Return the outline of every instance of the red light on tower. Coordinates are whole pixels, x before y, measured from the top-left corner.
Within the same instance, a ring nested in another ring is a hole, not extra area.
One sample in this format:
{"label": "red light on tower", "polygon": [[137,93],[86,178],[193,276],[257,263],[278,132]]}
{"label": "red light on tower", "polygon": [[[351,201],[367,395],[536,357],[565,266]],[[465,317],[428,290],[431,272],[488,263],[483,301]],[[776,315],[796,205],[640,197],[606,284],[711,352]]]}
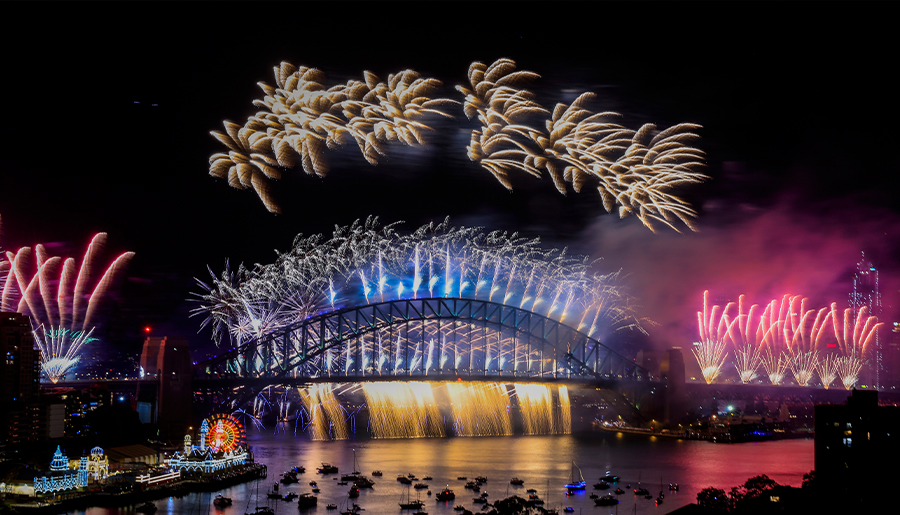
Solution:
{"label": "red light on tower", "polygon": [[151,327],[149,326],[145,326],[144,329],[145,334],[149,334],[151,331]]}

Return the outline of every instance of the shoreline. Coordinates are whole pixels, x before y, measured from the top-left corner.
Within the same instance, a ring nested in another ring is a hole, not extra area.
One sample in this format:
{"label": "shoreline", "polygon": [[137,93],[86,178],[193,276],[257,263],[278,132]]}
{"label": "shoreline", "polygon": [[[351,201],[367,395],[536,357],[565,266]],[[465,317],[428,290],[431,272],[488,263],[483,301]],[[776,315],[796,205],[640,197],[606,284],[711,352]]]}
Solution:
{"label": "shoreline", "polygon": [[95,492],[74,493],[73,497],[51,502],[17,503],[9,503],[12,510],[18,513],[41,514],[57,514],[77,510],[83,510],[94,507],[115,508],[138,505],[171,497],[183,497],[191,493],[217,491],[227,487],[267,477],[267,466],[255,463],[238,472],[233,470],[221,475],[212,475],[208,477],[183,479],[143,490],[123,493]]}

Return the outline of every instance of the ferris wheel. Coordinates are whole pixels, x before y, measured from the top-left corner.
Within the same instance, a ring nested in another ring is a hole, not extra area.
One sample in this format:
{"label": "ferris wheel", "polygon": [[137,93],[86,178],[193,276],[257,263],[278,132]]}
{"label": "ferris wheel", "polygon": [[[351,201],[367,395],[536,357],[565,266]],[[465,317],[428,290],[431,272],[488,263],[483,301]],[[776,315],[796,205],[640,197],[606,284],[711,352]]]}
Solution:
{"label": "ferris wheel", "polygon": [[209,446],[221,452],[226,452],[231,451],[238,447],[245,447],[246,441],[246,436],[244,428],[240,421],[230,414],[223,414],[219,413],[211,416],[204,420],[203,423],[207,429],[207,442]]}

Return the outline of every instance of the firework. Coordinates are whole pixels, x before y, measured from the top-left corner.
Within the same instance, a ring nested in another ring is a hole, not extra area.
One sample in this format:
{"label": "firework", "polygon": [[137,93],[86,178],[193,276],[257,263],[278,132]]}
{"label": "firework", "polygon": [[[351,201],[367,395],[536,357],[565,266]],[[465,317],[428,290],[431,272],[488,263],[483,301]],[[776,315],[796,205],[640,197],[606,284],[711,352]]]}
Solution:
{"label": "firework", "polygon": [[[229,268],[219,277],[213,276],[211,285],[199,282],[204,291],[197,295],[200,306],[193,313],[205,317],[202,325],[211,325],[217,343],[229,337],[236,345],[261,333],[268,334],[324,311],[395,299],[453,297],[487,300],[525,309],[565,322],[592,336],[641,328],[641,319],[636,316],[634,303],[627,294],[618,272],[603,275],[593,270],[593,263],[584,257],[570,256],[563,251],[542,249],[537,239],[529,240],[501,232],[485,232],[479,228],[452,228],[448,222],[423,226],[409,235],[398,234],[393,224],[381,228],[373,217],[364,222],[337,229],[329,240],[319,236],[297,238],[291,251],[280,255],[275,263],[232,272]],[[406,368],[427,372],[440,368],[480,367],[482,371],[499,370],[524,371],[538,365],[533,356],[515,354],[512,350],[514,342],[501,335],[482,336],[464,324],[410,323],[405,330],[425,332],[425,336],[409,341],[424,342],[407,355],[396,342],[386,342],[381,334],[363,339],[362,360],[356,361],[356,354],[324,352],[314,364],[322,375],[350,369],[359,373],[389,373]],[[481,343],[478,355],[462,353],[453,335]]]}
{"label": "firework", "polygon": [[355,142],[366,160],[374,166],[386,152],[386,145],[395,142],[411,145],[422,145],[425,140],[425,133],[434,129],[421,121],[428,115],[450,116],[441,108],[458,103],[448,99],[433,99],[429,97],[441,84],[437,79],[422,77],[412,69],[389,75],[386,83],[370,72],[364,72],[364,81],[353,80],[325,89],[325,74],[318,70],[283,62],[274,69],[276,87],[260,82],[264,95],[263,99],[253,101],[254,105],[264,110],[249,118],[243,126],[229,121],[224,122],[225,132],[211,131],[212,135],[229,149],[228,153],[217,153],[210,157],[209,175],[227,180],[229,185],[238,189],[253,188],[270,212],[281,212],[271,195],[269,180],[281,179],[282,170],[301,166],[307,174],[323,177],[328,173],[327,152]]}
{"label": "firework", "polygon": [[444,383],[450,400],[454,433],[458,436],[500,436],[513,434],[512,423],[508,408],[510,403],[509,395],[505,385],[488,383],[456,381]]}
{"label": "firework", "polygon": [[710,309],[708,301],[709,291],[703,293],[703,310],[697,313],[700,342],[695,342],[692,351],[700,366],[702,374],[707,384],[714,382],[721,373],[721,369],[727,356],[725,349],[726,343],[725,338],[728,331],[729,321],[727,314],[734,303],[729,303],[724,310],[720,310],[720,306],[716,305]]}
{"label": "firework", "polygon": [[76,275],[76,266],[74,258],[49,257],[42,244],[36,245],[33,253],[31,247],[24,247],[15,253],[6,252],[10,264],[0,300],[1,311],[14,311],[30,316],[36,342],[40,349],[43,372],[54,384],[78,363],[78,354],[84,345],[95,340],[92,335],[99,306],[114,281],[134,254],[127,252],[117,257],[104,273],[91,292],[90,285],[94,275],[95,264],[106,240],[106,233],[99,233],[93,237],[84,256],[81,266]]}
{"label": "firework", "polygon": [[738,315],[734,321],[729,322],[726,317],[727,335],[733,344],[735,357],[734,364],[743,384],[747,384],[757,377],[757,371],[761,365],[762,359],[758,345],[759,323],[758,305],[754,304],[745,313],[745,296],[740,294],[738,304]]}
{"label": "firework", "polygon": [[817,369],[824,388],[827,390],[837,377],[840,363],[840,357],[834,354],[827,354],[819,360]]}
{"label": "firework", "polygon": [[438,437],[444,436],[442,421],[430,384],[422,382],[387,382],[383,383],[363,383],[363,390],[370,413],[370,429],[373,438],[405,438]]}
{"label": "firework", "polygon": [[877,317],[868,315],[868,308],[862,307],[856,314],[852,308],[845,309],[842,317],[838,314],[837,303],[832,303],[830,315],[833,323],[835,337],[843,355],[838,361],[837,369],[843,385],[848,391],[857,383],[859,373],[861,369],[868,346],[879,328],[883,323],[877,322]]}
{"label": "firework", "polygon": [[[467,148],[470,159],[488,170],[506,188],[513,189],[508,175],[515,170],[539,177],[546,171],[559,191],[566,195],[568,182],[578,193],[590,182],[596,182],[605,209],[610,213],[617,206],[620,217],[635,214],[645,226],[653,230],[655,221],[677,230],[673,223],[677,219],[690,228],[696,215],[687,202],[669,193],[671,189],[685,184],[702,182],[708,177],[696,170],[704,166],[703,152],[687,145],[699,137],[693,132],[699,125],[683,123],[658,132],[653,124],[647,124],[635,131],[614,123],[609,119],[622,116],[613,112],[592,113],[583,106],[595,95],[583,93],[571,105],[557,104],[551,113],[535,102],[534,95],[519,86],[540,76],[532,72],[516,70],[514,60],[500,59],[488,66],[477,61],[470,65],[468,76],[471,88],[456,86],[465,95],[464,112],[470,119],[476,116],[482,124],[481,130],[474,130]],[[543,129],[527,124],[529,119],[549,114]]]}

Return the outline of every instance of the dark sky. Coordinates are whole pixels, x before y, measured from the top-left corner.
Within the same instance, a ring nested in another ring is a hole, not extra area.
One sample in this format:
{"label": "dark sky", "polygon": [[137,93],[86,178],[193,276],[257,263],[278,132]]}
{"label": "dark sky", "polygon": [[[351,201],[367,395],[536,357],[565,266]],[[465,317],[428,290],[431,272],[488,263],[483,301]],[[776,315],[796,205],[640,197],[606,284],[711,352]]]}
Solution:
{"label": "dark sky", "polygon": [[[13,4],[3,36],[4,60],[0,166],[0,247],[13,250],[38,243],[55,243],[50,252],[80,257],[93,232],[109,232],[107,262],[128,249],[136,253],[110,311],[106,338],[120,346],[137,345],[147,323],[159,334],[183,334],[205,344],[207,334],[195,335],[199,320],[187,318],[195,278],[221,271],[224,262],[268,263],[300,233],[316,234],[373,214],[385,222],[405,220],[411,228],[449,215],[455,225],[477,225],[541,237],[545,244],[603,257],[610,270],[624,268],[649,317],[659,322],[651,337],[660,346],[689,344],[704,288],[718,300],[733,300],[742,292],[759,304],[787,293],[807,295],[819,306],[834,300],[845,306],[850,270],[864,249],[880,269],[888,316],[896,319],[898,210],[893,179],[898,168],[895,51],[890,4],[809,3],[535,3],[363,4],[341,3],[182,3]],[[516,177],[512,194],[465,156],[468,133],[477,126],[459,112],[456,120],[439,123],[428,148],[389,147],[389,158],[374,168],[355,149],[330,153],[331,172],[324,180],[295,171],[275,185],[284,214],[270,215],[252,191],[237,191],[208,175],[208,156],[225,148],[208,135],[226,119],[242,123],[257,110],[250,102],[262,95],[255,82],[273,83],[272,68],[283,60],[324,70],[332,86],[371,70],[380,77],[408,68],[444,81],[441,96],[462,100],[452,87],[464,83],[471,61],[491,62],[503,56],[542,76],[530,89],[545,108],[589,90],[598,94],[590,108],[622,112],[624,125],[699,123],[711,181],[678,192],[699,210],[698,232],[652,234],[633,219],[607,215],[593,190],[561,196],[548,178]]]}

